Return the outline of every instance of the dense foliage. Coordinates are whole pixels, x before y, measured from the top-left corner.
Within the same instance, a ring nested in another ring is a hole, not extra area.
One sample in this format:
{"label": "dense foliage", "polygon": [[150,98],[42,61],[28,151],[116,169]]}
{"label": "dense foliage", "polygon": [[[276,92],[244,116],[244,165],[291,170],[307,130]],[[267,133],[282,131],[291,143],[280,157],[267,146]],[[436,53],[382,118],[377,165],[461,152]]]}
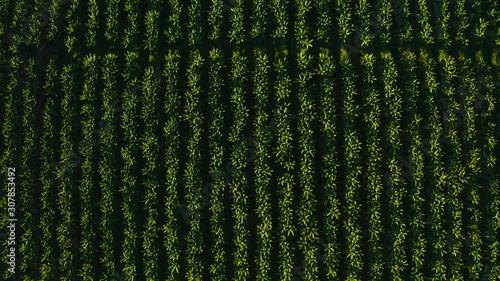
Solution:
{"label": "dense foliage", "polygon": [[[500,5],[498,1],[368,0],[251,0],[168,0],[4,1],[0,2],[0,160],[1,280],[287,280],[496,280],[500,274],[500,222],[499,123]],[[5,223],[13,217],[17,218],[14,245]],[[16,255],[14,274],[8,261],[12,246]],[[8,197],[15,198],[16,213],[10,213]],[[7,188],[16,185],[15,194]]]}

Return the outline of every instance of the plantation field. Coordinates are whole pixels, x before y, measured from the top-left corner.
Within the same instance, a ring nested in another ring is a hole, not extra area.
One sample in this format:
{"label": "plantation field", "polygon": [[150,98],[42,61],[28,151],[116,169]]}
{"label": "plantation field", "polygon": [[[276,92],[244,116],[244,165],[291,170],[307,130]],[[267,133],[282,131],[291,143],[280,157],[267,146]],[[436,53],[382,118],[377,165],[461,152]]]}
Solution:
{"label": "plantation field", "polygon": [[0,2],[0,222],[0,280],[235,280],[278,281],[357,280],[473,281],[500,280],[500,172],[498,164],[500,131],[500,1],[488,0],[271,0],[144,0],[30,0]]}

